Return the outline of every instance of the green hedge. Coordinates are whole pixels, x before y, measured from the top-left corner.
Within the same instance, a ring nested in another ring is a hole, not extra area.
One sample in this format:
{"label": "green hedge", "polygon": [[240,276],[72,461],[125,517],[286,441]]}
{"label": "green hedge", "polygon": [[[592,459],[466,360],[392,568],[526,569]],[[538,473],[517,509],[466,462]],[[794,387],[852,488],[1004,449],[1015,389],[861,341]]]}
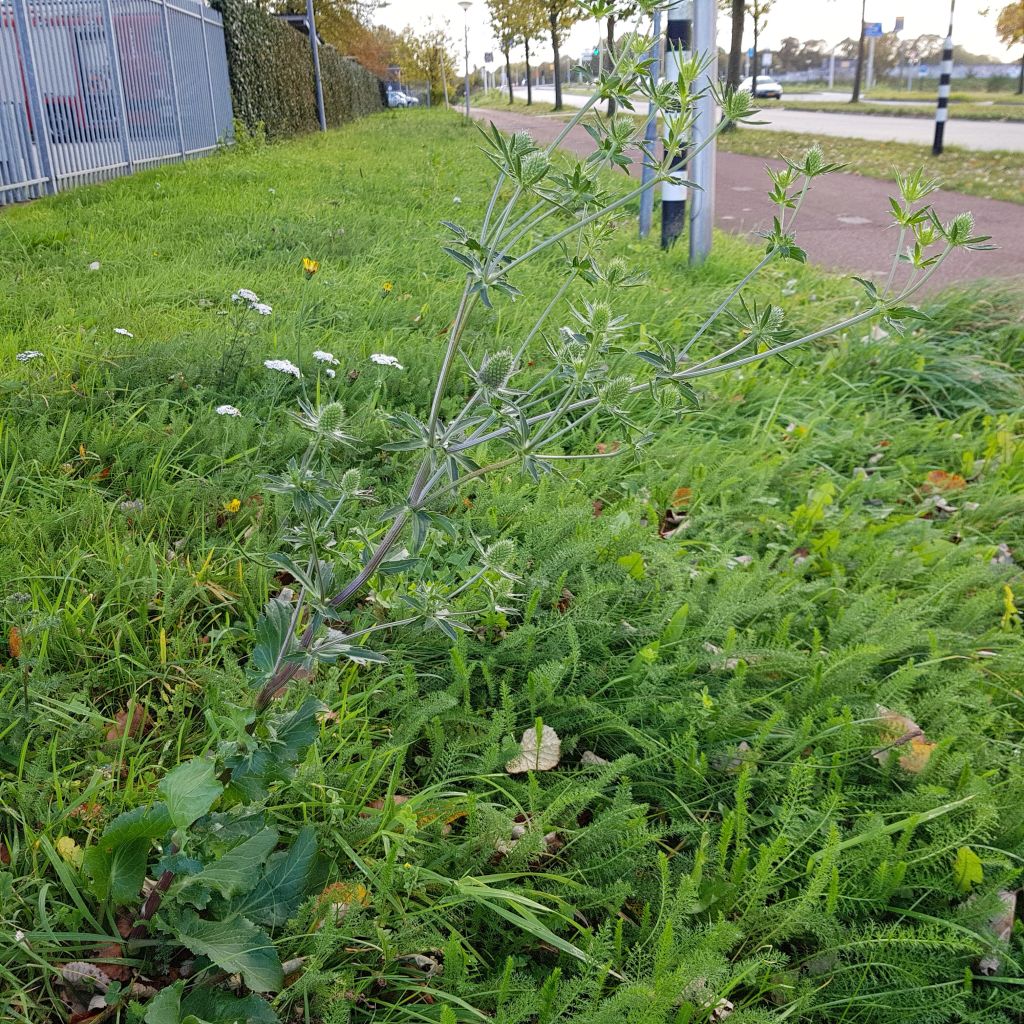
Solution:
{"label": "green hedge", "polygon": [[[269,138],[279,138],[316,130],[318,126],[310,46],[306,36],[244,0],[211,0],[211,5],[222,14],[235,117],[252,130],[262,123]],[[332,127],[382,109],[382,96],[377,78],[357,63],[340,55],[331,47],[324,45],[319,49],[327,124]]]}

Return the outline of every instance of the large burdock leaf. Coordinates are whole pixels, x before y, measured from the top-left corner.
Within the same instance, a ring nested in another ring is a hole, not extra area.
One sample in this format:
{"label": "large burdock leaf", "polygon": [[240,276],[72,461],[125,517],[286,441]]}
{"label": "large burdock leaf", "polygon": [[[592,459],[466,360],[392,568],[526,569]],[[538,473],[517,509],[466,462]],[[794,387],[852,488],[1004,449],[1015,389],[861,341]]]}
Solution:
{"label": "large burdock leaf", "polygon": [[546,725],[532,727],[524,731],[520,744],[520,754],[506,764],[506,771],[510,774],[519,774],[531,771],[547,771],[556,767],[560,759],[560,739],[554,729]]}
{"label": "large burdock leaf", "polygon": [[171,819],[175,828],[186,828],[208,812],[223,791],[223,786],[216,780],[213,762],[202,758],[196,758],[179,766],[166,775],[157,788],[163,796]]}
{"label": "large burdock leaf", "polygon": [[170,916],[169,926],[180,942],[194,954],[207,957],[220,968],[230,974],[239,973],[247,987],[255,992],[277,992],[283,985],[283,971],[276,949],[268,936],[244,917],[235,917],[222,921],[201,919],[194,911],[187,909]]}

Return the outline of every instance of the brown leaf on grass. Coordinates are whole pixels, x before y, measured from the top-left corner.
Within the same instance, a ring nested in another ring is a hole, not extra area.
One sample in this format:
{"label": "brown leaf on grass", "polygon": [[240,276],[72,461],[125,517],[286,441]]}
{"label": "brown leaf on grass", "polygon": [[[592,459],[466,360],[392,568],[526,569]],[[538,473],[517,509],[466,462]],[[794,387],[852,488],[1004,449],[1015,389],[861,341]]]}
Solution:
{"label": "brown leaf on grass", "polygon": [[926,485],[934,490],[943,491],[958,491],[966,488],[966,480],[959,474],[951,473],[941,470],[933,470],[926,475],[925,481]]}
{"label": "brown leaf on grass", "polygon": [[620,442],[614,441],[609,444],[604,442],[598,442],[595,446],[596,452],[599,454],[605,454],[617,452],[620,448]]}
{"label": "brown leaf on grass", "polygon": [[9,653],[12,658],[20,658],[22,651],[22,639],[21,632],[18,626],[14,625],[9,628],[7,644]]}
{"label": "brown leaf on grass", "polygon": [[911,719],[890,710],[881,705],[876,705],[876,712],[879,717],[879,725],[886,743],[872,754],[882,765],[886,763],[890,750],[902,747],[906,748],[899,758],[899,765],[909,773],[916,774],[922,771],[929,761],[936,744],[928,739],[919,725]]}
{"label": "brown leaf on grass", "polygon": [[317,906],[320,910],[332,913],[336,923],[341,923],[353,905],[364,908],[370,905],[371,901],[368,889],[361,883],[345,882],[336,882],[326,887],[317,898]]}
{"label": "brown leaf on grass", "polygon": [[118,743],[126,736],[131,739],[140,739],[151,731],[154,725],[153,719],[141,705],[135,704],[132,708],[130,717],[127,709],[120,710],[115,714],[113,723],[107,730],[105,736],[107,743]]}
{"label": "brown leaf on grass", "polygon": [[1011,565],[1015,564],[1013,551],[1007,543],[1003,542],[998,545],[995,555],[994,554],[990,561],[992,565]]}
{"label": "brown leaf on grass", "polygon": [[678,487],[673,493],[669,503],[674,507],[684,506],[689,504],[692,496],[692,489],[688,487]]}
{"label": "brown leaf on grass", "polygon": [[[1001,890],[998,894],[1002,904],[1002,911],[989,921],[989,926],[999,943],[1008,943],[1012,933],[1016,913],[1017,893],[1013,891]],[[1000,958],[993,954],[989,954],[980,960],[978,965],[979,973],[987,975],[993,975],[998,973],[1001,966]]]}
{"label": "brown leaf on grass", "polygon": [[554,729],[546,725],[542,725],[539,738],[536,726],[525,729],[520,742],[520,754],[505,765],[508,774],[521,774],[530,771],[546,771],[555,768],[560,760],[560,739]]}
{"label": "brown leaf on grass", "polygon": [[[126,981],[131,975],[131,970],[127,965],[111,963],[103,963],[101,969],[111,980]],[[111,943],[97,949],[95,956],[99,960],[122,959],[125,955],[120,943]]]}
{"label": "brown leaf on grass", "polygon": [[11,856],[9,848],[5,842],[0,842],[0,866],[7,866],[11,864]]}
{"label": "brown leaf on grass", "polygon": [[556,604],[556,610],[563,614],[567,612],[575,596],[568,588],[563,588],[559,600]]}

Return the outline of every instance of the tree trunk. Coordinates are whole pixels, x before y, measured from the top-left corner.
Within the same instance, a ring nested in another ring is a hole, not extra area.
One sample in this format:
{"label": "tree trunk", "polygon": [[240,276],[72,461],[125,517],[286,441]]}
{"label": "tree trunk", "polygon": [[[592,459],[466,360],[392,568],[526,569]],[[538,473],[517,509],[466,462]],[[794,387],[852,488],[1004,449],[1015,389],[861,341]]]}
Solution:
{"label": "tree trunk", "polygon": [[741,79],[741,73],[743,49],[743,35],[745,12],[745,0],[732,0],[732,21],[731,44],[727,74],[727,84],[734,89],[739,86]]}
{"label": "tree trunk", "polygon": [[857,103],[860,99],[865,46],[865,39],[864,28],[865,24],[866,0],[862,0],[862,15],[858,46],[858,52],[851,103]]}
{"label": "tree trunk", "polygon": [[1022,55],[1020,63],[1020,71],[1017,91],[1018,95],[1024,95],[1024,55]]}
{"label": "tree trunk", "polygon": [[558,14],[552,7],[549,18],[551,33],[553,56],[555,103],[554,109],[558,111],[562,110],[562,88],[560,78],[560,58],[559,47]]}
{"label": "tree trunk", "polygon": [[[607,45],[608,57],[610,68],[614,67],[615,57],[614,43],[615,21],[615,17],[614,14],[607,16]],[[614,97],[609,97],[607,103],[607,112],[608,116],[614,115],[616,108],[616,103]]]}
{"label": "tree trunk", "polygon": [[756,12],[753,21],[753,28],[754,32],[753,41],[753,53],[751,71],[751,103],[756,106],[756,89],[758,77],[758,73],[759,51],[758,47],[759,39],[759,18]]}
{"label": "tree trunk", "polygon": [[532,105],[532,92],[531,71],[529,61],[530,52],[529,49],[529,38],[524,39],[525,59],[527,94],[527,105]]}
{"label": "tree trunk", "polygon": [[506,66],[506,74],[509,97],[509,105],[512,105],[514,101],[513,88],[510,59],[510,49],[504,51]]}

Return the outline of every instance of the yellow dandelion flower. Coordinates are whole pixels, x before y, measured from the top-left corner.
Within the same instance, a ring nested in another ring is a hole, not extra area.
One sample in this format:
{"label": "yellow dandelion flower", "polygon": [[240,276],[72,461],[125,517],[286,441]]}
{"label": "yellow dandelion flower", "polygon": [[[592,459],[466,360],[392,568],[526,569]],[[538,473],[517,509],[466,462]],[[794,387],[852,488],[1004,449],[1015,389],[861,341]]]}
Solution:
{"label": "yellow dandelion flower", "polygon": [[319,271],[319,262],[308,257],[304,257],[302,260],[302,268],[307,277],[311,277]]}
{"label": "yellow dandelion flower", "polygon": [[228,514],[234,514],[240,511],[241,505],[241,501],[237,498],[233,498],[225,503],[223,507],[223,511]]}
{"label": "yellow dandelion flower", "polygon": [[391,293],[393,289],[393,282],[389,281],[384,281],[381,288],[383,294],[387,295]]}

